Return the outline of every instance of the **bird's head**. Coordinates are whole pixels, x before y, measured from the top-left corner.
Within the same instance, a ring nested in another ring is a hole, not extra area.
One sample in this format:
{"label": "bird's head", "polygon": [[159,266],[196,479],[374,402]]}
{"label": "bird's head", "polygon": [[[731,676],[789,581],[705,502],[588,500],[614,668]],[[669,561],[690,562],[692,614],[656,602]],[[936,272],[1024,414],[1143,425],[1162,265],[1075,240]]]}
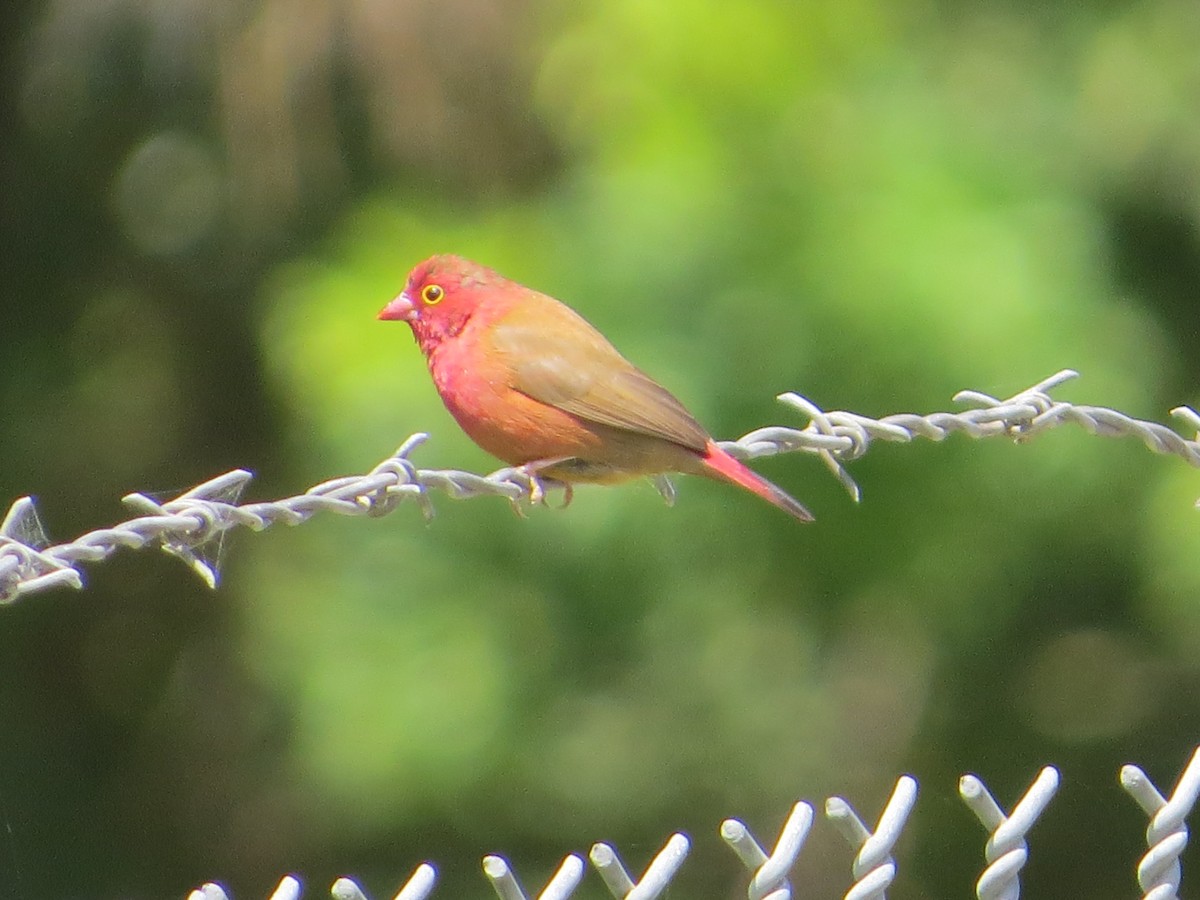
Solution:
{"label": "bird's head", "polygon": [[443,340],[459,333],[480,303],[489,294],[489,290],[506,281],[490,269],[455,255],[445,254],[431,257],[414,267],[410,273],[404,290],[378,313],[379,320],[402,320],[409,323],[422,349],[426,353]]}

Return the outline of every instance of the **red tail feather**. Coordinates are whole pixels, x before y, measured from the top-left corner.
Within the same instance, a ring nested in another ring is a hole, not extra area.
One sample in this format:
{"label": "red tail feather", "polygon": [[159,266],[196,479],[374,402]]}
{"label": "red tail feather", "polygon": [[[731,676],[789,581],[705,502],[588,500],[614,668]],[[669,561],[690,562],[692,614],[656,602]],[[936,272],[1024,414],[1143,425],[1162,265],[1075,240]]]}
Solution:
{"label": "red tail feather", "polygon": [[803,505],[780,488],[763,478],[710,441],[706,448],[706,453],[702,461],[709,473],[714,477],[731,482],[755,494],[783,510],[802,522],[811,522],[815,519]]}

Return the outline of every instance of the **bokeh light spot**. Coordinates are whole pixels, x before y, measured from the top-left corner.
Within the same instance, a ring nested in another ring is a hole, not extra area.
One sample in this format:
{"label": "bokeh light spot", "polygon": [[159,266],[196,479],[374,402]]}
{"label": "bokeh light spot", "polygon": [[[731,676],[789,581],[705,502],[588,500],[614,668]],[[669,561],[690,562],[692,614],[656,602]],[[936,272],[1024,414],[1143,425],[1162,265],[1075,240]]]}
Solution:
{"label": "bokeh light spot", "polygon": [[1129,733],[1151,710],[1147,663],[1122,635],[1109,631],[1089,629],[1065,634],[1044,645],[1037,653],[1028,671],[1028,689],[1023,695],[1034,727],[1047,736],[1068,743],[1081,743]]}
{"label": "bokeh light spot", "polygon": [[121,168],[116,180],[114,204],[121,227],[127,237],[145,253],[159,255],[167,255],[187,250],[205,236],[214,225],[221,205],[222,179],[217,165],[208,149],[197,139],[180,133],[162,132],[146,140],[132,152]]}

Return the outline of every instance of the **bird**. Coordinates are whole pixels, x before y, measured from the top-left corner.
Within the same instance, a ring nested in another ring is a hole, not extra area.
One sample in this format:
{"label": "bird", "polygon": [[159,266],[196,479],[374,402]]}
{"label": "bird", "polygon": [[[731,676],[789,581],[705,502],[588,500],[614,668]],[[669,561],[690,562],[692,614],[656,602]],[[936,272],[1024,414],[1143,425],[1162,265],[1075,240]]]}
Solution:
{"label": "bird", "polygon": [[676,397],[624,357],[595,327],[561,301],[511,280],[485,266],[453,254],[439,254],[422,261],[410,271],[404,289],[377,314],[379,320],[407,322],[424,357],[441,400],[465,433],[482,449],[513,467],[528,481],[531,500],[546,502],[542,478],[565,486],[564,506],[570,502],[575,483],[613,484],[644,475],[658,480],[671,472],[703,476],[742,487],[805,523],[814,520],[810,512],[797,500],[722,449]]}

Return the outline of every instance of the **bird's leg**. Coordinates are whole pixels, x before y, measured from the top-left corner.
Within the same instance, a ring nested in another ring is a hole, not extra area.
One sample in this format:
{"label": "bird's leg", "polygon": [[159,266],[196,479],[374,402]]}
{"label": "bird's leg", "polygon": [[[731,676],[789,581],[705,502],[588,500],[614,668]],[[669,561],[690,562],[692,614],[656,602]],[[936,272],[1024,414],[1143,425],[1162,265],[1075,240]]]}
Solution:
{"label": "bird's leg", "polygon": [[[546,490],[544,482],[539,473],[571,461],[571,458],[557,458],[553,459],[531,461],[515,468],[515,473],[519,474],[526,483],[531,504],[541,503],[546,506]],[[573,497],[573,488],[568,482],[558,482],[554,479],[544,479],[564,486],[564,499],[562,509],[569,505]],[[512,503],[517,514],[524,517],[524,513],[519,504],[519,498],[513,498]]]}

